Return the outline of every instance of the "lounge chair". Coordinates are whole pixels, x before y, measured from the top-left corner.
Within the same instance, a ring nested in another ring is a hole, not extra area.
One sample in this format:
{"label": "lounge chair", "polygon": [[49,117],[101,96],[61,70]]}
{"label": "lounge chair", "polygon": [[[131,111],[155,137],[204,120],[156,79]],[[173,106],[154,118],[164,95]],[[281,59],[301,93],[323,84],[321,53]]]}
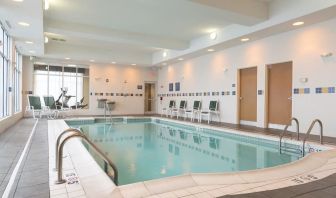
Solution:
{"label": "lounge chair", "polygon": [[165,112],[166,116],[167,118],[168,116],[169,111],[171,113],[173,108],[175,108],[175,101],[174,100],[170,100],[168,108],[163,108],[162,111],[161,117]]}
{"label": "lounge chair", "polygon": [[54,118],[52,119],[58,118],[59,114],[62,109],[63,108],[59,105],[57,105],[53,96],[43,96],[44,101],[46,108],[50,111],[49,116],[49,118]]}
{"label": "lounge chair", "polygon": [[29,95],[27,97],[28,101],[28,105],[25,110],[25,114],[29,111],[31,111],[33,115],[33,118],[36,119],[36,113],[38,113],[40,118],[42,118],[43,114],[45,114],[45,113],[47,109],[41,105],[41,101],[39,96]]}
{"label": "lounge chair", "polygon": [[171,115],[171,119],[174,115],[176,115],[178,120],[179,117],[180,112],[181,114],[185,114],[186,108],[186,104],[188,103],[184,100],[181,100],[180,103],[179,108],[176,108],[172,109]]}
{"label": "lounge chair", "polygon": [[198,116],[198,122],[202,121],[201,120],[200,118],[201,114],[200,115],[201,111],[201,101],[194,101],[193,108],[193,109],[185,111],[185,113],[187,119],[189,114],[192,122],[194,121],[194,117],[197,116]]}
{"label": "lounge chair", "polygon": [[217,101],[210,101],[208,110],[204,111],[201,112],[201,116],[207,116],[208,120],[208,124],[210,123],[212,115],[214,115],[218,116],[218,120],[220,117],[220,112],[218,110],[218,106],[219,102]]}

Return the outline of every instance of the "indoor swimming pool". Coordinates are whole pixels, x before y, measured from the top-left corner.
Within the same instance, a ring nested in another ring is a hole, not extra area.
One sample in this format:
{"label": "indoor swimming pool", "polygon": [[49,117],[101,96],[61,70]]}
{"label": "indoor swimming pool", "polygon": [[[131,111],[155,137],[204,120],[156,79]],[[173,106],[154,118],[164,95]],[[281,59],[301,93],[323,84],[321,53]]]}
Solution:
{"label": "indoor swimming pool", "polygon": [[[116,164],[119,174],[119,185],[127,184],[161,178],[191,173],[207,173],[230,172],[252,170],[280,165],[292,162],[298,160],[301,156],[300,147],[297,145],[286,143],[290,149],[280,154],[278,142],[274,139],[266,139],[259,137],[248,136],[236,133],[216,130],[157,119],[146,118],[138,119],[114,119],[113,122],[100,122],[97,120],[91,122],[67,121],[69,126],[79,128]],[[103,166],[102,160],[84,143],[84,145],[99,164]]]}

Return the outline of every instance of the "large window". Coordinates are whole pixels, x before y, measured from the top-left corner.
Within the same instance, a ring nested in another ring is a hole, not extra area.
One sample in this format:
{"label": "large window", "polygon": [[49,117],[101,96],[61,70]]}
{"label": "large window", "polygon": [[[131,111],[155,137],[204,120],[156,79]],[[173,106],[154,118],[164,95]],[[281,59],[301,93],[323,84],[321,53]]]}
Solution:
{"label": "large window", "polygon": [[1,25],[0,26],[0,39],[1,43],[0,48],[0,89],[1,96],[0,94],[0,118],[4,117],[9,115],[10,111],[10,102],[9,95],[10,76],[10,64],[11,56],[10,58],[11,53],[10,52],[11,40],[10,38]]}
{"label": "large window", "polygon": [[21,83],[22,57],[16,49],[13,43],[13,39],[9,35],[3,27],[0,22],[0,119],[4,117],[8,116],[21,111],[21,98],[22,94],[21,87],[22,81]]}
{"label": "large window", "polygon": [[[89,69],[85,67],[69,67],[45,65],[34,65],[34,94],[41,96],[53,96],[56,101],[60,102],[68,107],[75,108],[87,108],[88,101],[89,95],[89,89],[88,85],[89,79]],[[61,90],[66,90],[66,96],[69,97],[67,102]]]}

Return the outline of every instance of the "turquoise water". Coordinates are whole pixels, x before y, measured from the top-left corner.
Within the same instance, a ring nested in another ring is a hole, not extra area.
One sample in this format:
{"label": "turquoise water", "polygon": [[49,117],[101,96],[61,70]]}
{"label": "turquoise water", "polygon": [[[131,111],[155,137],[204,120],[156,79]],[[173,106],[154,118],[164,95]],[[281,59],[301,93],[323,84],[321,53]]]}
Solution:
{"label": "turquoise water", "polygon": [[[278,142],[217,131],[205,129],[198,129],[191,126],[181,125],[170,122],[159,121],[139,120],[141,121],[117,122],[110,124],[104,123],[82,124],[81,125],[68,123],[74,127],[81,127],[82,131],[116,164],[119,172],[119,185],[190,173],[229,172],[256,169],[275,166],[291,162],[299,159],[301,154],[291,153],[286,153],[280,154],[278,148]],[[84,144],[99,164],[102,164],[102,160],[90,150],[88,146]]]}

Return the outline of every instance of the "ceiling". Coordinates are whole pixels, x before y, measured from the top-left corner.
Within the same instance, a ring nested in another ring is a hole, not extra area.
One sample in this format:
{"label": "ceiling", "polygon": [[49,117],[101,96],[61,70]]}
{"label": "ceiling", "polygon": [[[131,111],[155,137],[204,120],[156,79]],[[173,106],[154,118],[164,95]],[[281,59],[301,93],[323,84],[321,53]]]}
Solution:
{"label": "ceiling", "polygon": [[[245,29],[252,29],[262,24],[273,20],[271,11],[276,10],[277,3],[291,0],[168,0],[62,0],[47,0],[50,6],[48,10],[43,10],[44,2],[40,0],[25,0],[18,2],[11,0],[0,0],[0,20],[5,25],[7,20],[12,27],[5,27],[14,38],[19,49],[24,55],[36,56],[40,60],[52,60],[53,62],[90,64],[91,62],[102,63],[110,63],[115,62],[122,65],[136,64],[140,66],[152,66],[154,61],[155,54],[168,50],[178,53],[188,51],[203,37],[214,31],[240,26]],[[23,27],[16,24],[20,21],[30,22],[30,27]],[[49,42],[44,44],[44,36],[49,37]],[[26,41],[31,41],[35,44],[27,44]]]}

